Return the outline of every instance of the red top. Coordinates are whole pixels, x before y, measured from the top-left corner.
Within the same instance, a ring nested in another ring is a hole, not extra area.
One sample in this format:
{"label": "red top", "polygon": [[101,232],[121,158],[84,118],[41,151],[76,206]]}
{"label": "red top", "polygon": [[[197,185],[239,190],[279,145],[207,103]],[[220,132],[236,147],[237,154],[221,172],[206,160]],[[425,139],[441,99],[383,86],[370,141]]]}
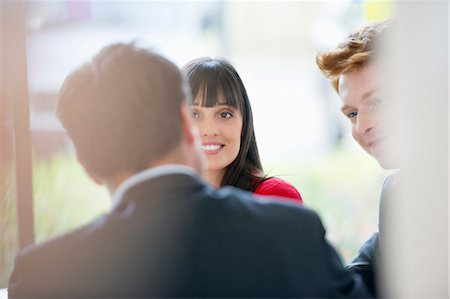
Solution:
{"label": "red top", "polygon": [[269,178],[258,185],[258,186],[254,193],[258,195],[266,195],[284,197],[285,200],[289,200],[294,201],[302,205],[303,205],[303,201],[301,196],[298,190],[293,186],[287,182],[281,179],[277,178]]}

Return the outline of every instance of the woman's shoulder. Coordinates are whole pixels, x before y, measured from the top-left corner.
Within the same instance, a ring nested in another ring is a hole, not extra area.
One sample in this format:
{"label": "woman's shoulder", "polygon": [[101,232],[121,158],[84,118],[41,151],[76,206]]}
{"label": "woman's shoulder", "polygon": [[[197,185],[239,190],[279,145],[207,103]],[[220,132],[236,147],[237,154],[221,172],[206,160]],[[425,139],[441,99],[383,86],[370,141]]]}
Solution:
{"label": "woman's shoulder", "polygon": [[274,177],[271,177],[261,182],[256,189],[254,193],[260,195],[266,195],[283,197],[287,199],[296,201],[302,204],[303,202],[302,198],[298,190],[292,185],[286,181],[282,179]]}

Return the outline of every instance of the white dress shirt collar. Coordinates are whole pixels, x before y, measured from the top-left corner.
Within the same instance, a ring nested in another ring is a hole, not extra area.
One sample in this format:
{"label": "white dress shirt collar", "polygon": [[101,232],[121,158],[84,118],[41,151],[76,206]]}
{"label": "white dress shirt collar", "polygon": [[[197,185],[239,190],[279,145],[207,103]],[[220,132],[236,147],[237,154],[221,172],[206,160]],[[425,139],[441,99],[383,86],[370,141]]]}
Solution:
{"label": "white dress shirt collar", "polygon": [[116,189],[113,194],[112,199],[112,208],[114,209],[121,201],[123,197],[127,190],[140,183],[160,176],[171,174],[185,174],[189,175],[196,176],[194,169],[184,165],[174,164],[169,164],[167,165],[159,166],[150,168],[137,173],[131,176],[122,182]]}

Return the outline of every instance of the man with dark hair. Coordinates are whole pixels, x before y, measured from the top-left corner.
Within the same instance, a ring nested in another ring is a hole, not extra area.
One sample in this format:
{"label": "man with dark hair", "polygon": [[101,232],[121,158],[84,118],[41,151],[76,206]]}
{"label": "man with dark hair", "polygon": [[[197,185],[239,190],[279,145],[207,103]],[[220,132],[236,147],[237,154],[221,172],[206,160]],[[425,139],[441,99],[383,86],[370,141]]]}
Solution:
{"label": "man with dark hair", "polygon": [[[386,169],[394,169],[398,167],[398,160],[393,149],[394,134],[391,122],[394,118],[390,118],[386,116],[391,109],[387,109],[387,104],[384,98],[382,83],[378,74],[381,67],[381,60],[379,59],[380,45],[386,41],[392,25],[392,19],[368,25],[352,33],[333,50],[319,53],[316,58],[317,65],[326,77],[330,79],[332,86],[340,97],[342,102],[341,111],[351,121],[352,136],[367,153],[376,159],[380,166]],[[393,190],[398,182],[398,173],[388,177],[383,186],[380,203],[380,233],[375,233],[360,249],[357,255],[350,263],[347,268],[361,275],[369,289],[372,293],[377,294],[378,281],[376,278],[380,261],[380,241],[383,229],[382,213],[388,209],[386,206],[389,202],[388,197],[392,197]]]}
{"label": "man with dark hair", "polygon": [[254,201],[252,194],[230,187],[217,191],[199,178],[203,164],[196,131],[189,112],[190,96],[185,90],[183,76],[174,64],[157,54],[127,44],[116,44],[103,49],[91,63],[84,65],[66,79],[58,99],[57,114],[73,141],[80,161],[93,179],[107,185],[112,194],[113,206],[111,212],[72,232],[23,251],[17,258],[15,268],[10,279],[9,290],[11,297],[201,297],[367,297],[364,284],[359,276],[344,269],[336,253],[324,238],[325,231],[317,215],[310,210],[284,203],[267,200]]}

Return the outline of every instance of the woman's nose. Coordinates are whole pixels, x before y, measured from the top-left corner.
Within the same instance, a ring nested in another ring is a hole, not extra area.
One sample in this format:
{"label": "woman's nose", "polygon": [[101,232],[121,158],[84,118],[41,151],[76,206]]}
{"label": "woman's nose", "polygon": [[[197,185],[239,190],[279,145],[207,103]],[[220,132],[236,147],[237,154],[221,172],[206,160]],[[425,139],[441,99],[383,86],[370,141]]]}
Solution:
{"label": "woman's nose", "polygon": [[219,135],[219,131],[217,129],[213,128],[214,129],[202,130],[200,131],[200,135],[204,137],[208,137],[217,136]]}
{"label": "woman's nose", "polygon": [[213,121],[210,121],[205,119],[205,120],[200,123],[202,124],[199,124],[199,128],[200,134],[202,137],[209,137],[218,136],[219,134],[219,130],[217,126],[215,125]]}

